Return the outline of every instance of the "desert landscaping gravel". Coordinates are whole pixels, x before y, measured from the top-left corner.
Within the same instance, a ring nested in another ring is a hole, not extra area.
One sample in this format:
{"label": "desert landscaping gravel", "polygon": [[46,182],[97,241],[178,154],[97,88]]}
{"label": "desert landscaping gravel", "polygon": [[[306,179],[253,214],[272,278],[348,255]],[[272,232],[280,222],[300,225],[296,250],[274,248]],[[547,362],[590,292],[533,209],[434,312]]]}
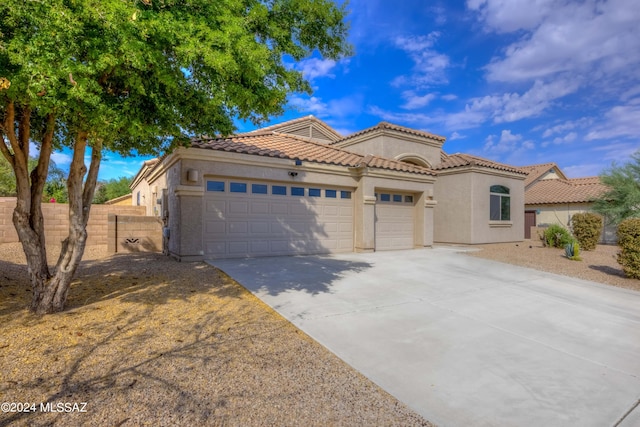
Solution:
{"label": "desert landscaping gravel", "polygon": [[620,248],[615,245],[598,245],[594,251],[580,251],[581,261],[574,261],[567,258],[563,249],[544,247],[541,241],[529,240],[520,243],[509,243],[491,244],[474,246],[478,251],[469,252],[470,255],[545,271],[579,278],[633,290],[640,291],[640,280],[626,278],[621,266],[617,263],[616,258]]}
{"label": "desert landscaping gravel", "polygon": [[[36,403],[37,412],[0,413],[0,425],[124,426],[132,425],[399,425],[432,425],[300,331],[227,276],[204,263],[180,263],[158,254],[106,255],[106,247],[88,247],[70,292],[66,311],[41,317],[26,311],[31,296],[22,249],[19,244],[1,244],[0,255],[0,402]],[[626,279],[615,259],[618,247],[601,245],[594,251],[582,253],[583,261],[569,261],[562,250],[542,247],[539,241],[475,246],[472,255],[640,291],[640,280]],[[76,404],[87,412],[40,412],[40,403],[58,408],[57,404]],[[56,260],[56,247],[49,248],[49,260]]]}
{"label": "desert landscaping gravel", "polygon": [[[231,425],[235,426],[362,425],[426,426],[430,424],[299,330],[227,276],[203,263],[180,263],[158,254],[143,254],[106,256],[104,247],[89,247],[70,292],[66,312],[40,317],[26,311],[31,296],[20,245],[3,243],[0,248],[0,402],[35,403],[37,412],[0,412],[0,425],[120,426]],[[58,408],[83,409],[87,412],[40,412],[40,403]],[[49,259],[54,260],[56,250],[52,247]]]}

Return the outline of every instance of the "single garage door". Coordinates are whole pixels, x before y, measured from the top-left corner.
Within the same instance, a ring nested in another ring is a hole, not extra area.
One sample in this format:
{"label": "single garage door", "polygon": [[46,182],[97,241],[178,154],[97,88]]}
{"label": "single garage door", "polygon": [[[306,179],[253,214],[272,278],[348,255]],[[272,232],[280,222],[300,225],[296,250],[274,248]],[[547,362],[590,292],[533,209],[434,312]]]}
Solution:
{"label": "single garage door", "polygon": [[388,193],[381,192],[376,195],[377,199],[375,207],[375,247],[376,251],[410,249],[414,249],[414,199],[412,195]]}
{"label": "single garage door", "polygon": [[333,187],[225,179],[208,179],[205,196],[204,229],[204,241],[205,255],[215,258],[223,258],[349,252],[353,251],[353,203],[351,190]]}

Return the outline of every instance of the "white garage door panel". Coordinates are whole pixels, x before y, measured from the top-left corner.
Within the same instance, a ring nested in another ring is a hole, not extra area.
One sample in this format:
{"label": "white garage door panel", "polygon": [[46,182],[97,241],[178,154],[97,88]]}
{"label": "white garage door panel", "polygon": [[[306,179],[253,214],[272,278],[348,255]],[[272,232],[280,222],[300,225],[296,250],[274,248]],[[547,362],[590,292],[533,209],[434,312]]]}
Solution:
{"label": "white garage door panel", "polygon": [[393,250],[410,249],[414,248],[414,207],[412,203],[388,203],[376,202],[375,246],[377,251],[384,250]]}
{"label": "white garage door panel", "polygon": [[265,202],[262,202],[254,201],[252,202],[251,203],[251,213],[254,214],[267,214],[269,211],[269,203]]}
{"label": "white garage door panel", "polygon": [[[291,184],[282,183],[277,185],[287,186],[287,195],[251,194],[251,182],[247,183],[247,193],[229,193],[229,182],[225,181],[225,192],[210,191],[205,193],[205,230],[203,238],[206,255],[219,258],[231,257],[283,255],[341,252],[351,252],[353,248],[353,201],[349,199],[341,199],[339,190],[337,198],[315,197],[308,197],[308,187],[305,187],[305,196],[291,196]],[[258,184],[267,184],[271,194],[271,184],[260,182]],[[323,187],[321,194],[326,194]]]}

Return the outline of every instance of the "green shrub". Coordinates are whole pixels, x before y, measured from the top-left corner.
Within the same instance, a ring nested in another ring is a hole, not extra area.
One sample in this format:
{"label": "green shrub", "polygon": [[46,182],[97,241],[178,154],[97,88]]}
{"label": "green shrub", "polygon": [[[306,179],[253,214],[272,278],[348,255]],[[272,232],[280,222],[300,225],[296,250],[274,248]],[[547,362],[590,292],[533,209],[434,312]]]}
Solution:
{"label": "green shrub", "polygon": [[544,231],[545,242],[547,246],[552,247],[561,248],[573,241],[572,237],[568,230],[564,228],[558,224],[553,224]]}
{"label": "green shrub", "polygon": [[586,213],[578,213],[573,215],[571,219],[571,223],[573,234],[580,244],[583,250],[594,250],[601,236],[603,225],[603,220],[601,216],[588,212]]}
{"label": "green shrub", "polygon": [[640,279],[640,218],[631,218],[623,221],[619,224],[617,232],[618,242],[618,246],[622,249],[618,254],[617,262],[622,265],[625,275],[630,278]]}

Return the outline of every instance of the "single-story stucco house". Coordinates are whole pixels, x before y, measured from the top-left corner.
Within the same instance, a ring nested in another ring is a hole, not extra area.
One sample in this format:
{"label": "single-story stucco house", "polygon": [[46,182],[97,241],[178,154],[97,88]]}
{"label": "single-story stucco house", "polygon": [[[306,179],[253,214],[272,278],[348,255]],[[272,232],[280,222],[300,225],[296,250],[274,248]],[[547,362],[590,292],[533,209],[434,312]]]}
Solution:
{"label": "single-story stucco house", "polygon": [[345,137],[317,118],[309,116],[250,132],[222,137],[194,137],[190,148],[179,148],[161,158],[145,162],[131,184],[133,204],[147,206],[147,214],[162,217],[165,223],[165,251],[182,261],[215,258],[393,250],[429,247],[435,242],[469,244],[520,241],[524,239],[524,184],[527,174],[518,168],[465,154],[446,154],[442,149],[445,137],[384,122]]}
{"label": "single-story stucco house", "polygon": [[[593,200],[605,193],[608,189],[597,176],[580,178],[568,178],[555,163],[545,163],[521,167],[522,170],[528,173],[525,183],[525,238],[531,238],[531,227],[538,226],[547,226],[553,224],[559,224],[570,230],[570,220],[574,214],[592,211]],[[607,243],[615,241],[615,227],[604,227],[601,241]]]}

